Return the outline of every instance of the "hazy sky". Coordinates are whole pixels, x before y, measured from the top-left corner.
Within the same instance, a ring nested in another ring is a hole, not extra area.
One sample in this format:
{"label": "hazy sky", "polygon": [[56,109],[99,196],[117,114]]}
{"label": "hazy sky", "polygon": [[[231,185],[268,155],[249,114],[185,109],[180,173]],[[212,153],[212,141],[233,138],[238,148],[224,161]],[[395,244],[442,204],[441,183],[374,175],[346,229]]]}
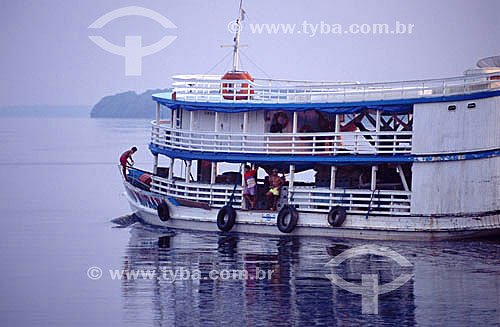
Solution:
{"label": "hazy sky", "polygon": [[[131,1],[127,0],[87,1],[49,0],[25,1],[0,0],[1,53],[0,105],[27,104],[94,104],[103,96],[125,91],[169,87],[172,74],[205,73],[231,50],[220,44],[230,44],[233,36],[228,30],[228,23],[237,16],[239,0],[201,1]],[[405,1],[398,0],[376,1],[292,1],[246,0],[243,5],[248,15],[242,34],[242,43],[250,45],[243,52],[268,74],[275,78],[320,80],[377,81],[420,79],[461,75],[465,69],[472,67],[479,58],[500,53],[500,0],[433,0]],[[405,24],[414,24],[412,34],[389,35],[357,34],[304,34],[257,34],[251,32],[250,24],[266,23],[271,24],[290,23],[301,29],[304,21],[310,24],[342,24],[343,29],[352,24],[385,23],[392,27],[398,21]],[[166,35],[178,36],[176,40],[162,51],[142,58],[142,76],[125,76],[124,58],[107,52],[88,39],[89,35],[100,35],[110,42],[122,46],[126,36],[141,36],[143,45],[153,44]],[[111,11],[126,6],[142,6],[153,10],[168,18],[178,28],[169,30],[149,18],[135,16],[121,17],[96,30],[87,28],[99,17]],[[256,77],[266,77],[243,55],[243,67]],[[212,73],[223,73],[229,63],[229,58]]]}

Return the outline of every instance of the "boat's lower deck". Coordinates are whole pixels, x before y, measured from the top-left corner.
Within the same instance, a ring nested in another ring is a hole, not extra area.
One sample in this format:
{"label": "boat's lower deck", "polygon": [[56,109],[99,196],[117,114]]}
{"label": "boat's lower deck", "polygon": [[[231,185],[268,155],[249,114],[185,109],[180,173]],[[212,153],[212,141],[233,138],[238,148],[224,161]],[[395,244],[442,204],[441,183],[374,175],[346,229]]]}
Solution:
{"label": "boat's lower deck", "polygon": [[[298,235],[391,240],[435,240],[468,238],[500,234],[500,212],[494,212],[487,214],[455,217],[397,216],[347,214],[346,219],[340,227],[333,227],[328,223],[327,214],[314,212],[300,212],[296,227],[288,234],[282,233],[277,226],[277,220],[278,212],[274,212],[259,210],[253,211],[236,210],[236,222],[231,230],[238,232],[279,235]],[[137,189],[126,182],[127,191],[126,195],[133,211],[139,215],[146,223],[166,227],[197,230],[218,231],[217,216],[220,209],[216,208],[208,208],[190,207],[173,203],[164,196],[152,193],[145,195],[143,191]],[[163,222],[159,217],[154,203],[167,202],[169,209],[169,219]]]}

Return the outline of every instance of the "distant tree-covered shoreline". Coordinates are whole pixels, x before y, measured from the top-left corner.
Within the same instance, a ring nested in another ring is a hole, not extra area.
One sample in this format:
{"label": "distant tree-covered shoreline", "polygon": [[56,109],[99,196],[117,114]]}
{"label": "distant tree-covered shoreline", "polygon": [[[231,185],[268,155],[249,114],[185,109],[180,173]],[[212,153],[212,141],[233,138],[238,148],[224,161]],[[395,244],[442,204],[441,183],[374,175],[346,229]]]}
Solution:
{"label": "distant tree-covered shoreline", "polygon": [[149,90],[141,94],[131,91],[120,93],[102,98],[92,109],[90,115],[93,118],[155,118],[155,105],[152,99],[152,94],[166,92],[170,91],[167,89],[157,89],[155,90]]}

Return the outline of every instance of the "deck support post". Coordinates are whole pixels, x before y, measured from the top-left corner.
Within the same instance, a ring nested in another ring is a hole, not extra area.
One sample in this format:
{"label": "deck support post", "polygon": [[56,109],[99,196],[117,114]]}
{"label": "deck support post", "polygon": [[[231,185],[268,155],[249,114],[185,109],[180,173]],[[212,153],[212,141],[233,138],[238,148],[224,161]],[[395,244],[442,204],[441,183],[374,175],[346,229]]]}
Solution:
{"label": "deck support post", "polygon": [[246,182],[244,174],[244,166],[248,164],[245,162],[246,163],[242,163],[243,167],[243,171],[240,170],[241,175],[242,179],[241,183],[242,189],[242,197],[241,208],[244,210],[248,209],[247,208],[247,202],[244,196],[243,195],[246,188]]}
{"label": "deck support post", "polygon": [[[331,170],[330,172],[331,176],[330,185],[330,190],[332,191],[335,189],[336,185],[336,177],[337,167],[335,166],[331,166]],[[336,113],[335,118],[335,123],[334,130],[335,134],[340,133],[340,121],[341,115]],[[337,153],[337,149],[338,149],[341,138],[342,137],[337,135],[334,137],[333,148],[333,154],[336,155]],[[333,203],[334,193],[330,193],[330,205],[333,206]]]}
{"label": "deck support post", "polygon": [[[191,181],[191,177],[190,179],[192,164],[192,160],[188,160],[186,163],[185,177],[185,181],[186,183],[190,183]],[[194,111],[190,111],[189,131],[192,132],[194,128]],[[191,150],[192,146],[192,143],[191,138],[192,140],[192,135],[190,132],[189,137],[189,147]]]}
{"label": "deck support post", "polygon": [[171,182],[173,179],[173,172],[174,168],[175,160],[174,158],[170,158],[170,165],[168,178]]}
{"label": "deck support post", "polygon": [[333,206],[334,202],[334,195],[333,190],[335,189],[336,185],[336,177],[337,167],[335,166],[331,166],[331,170],[330,172],[331,176],[330,183],[330,190],[333,192],[330,192],[330,206]]}
{"label": "deck support post", "polygon": [[[170,158],[170,165],[168,179],[172,181],[173,179],[173,172],[174,168],[175,160],[174,158]],[[177,110],[173,109],[171,111],[171,128],[174,129],[176,128],[176,123],[175,125],[176,117],[176,111]],[[175,134],[176,133],[172,133],[170,137],[172,138]],[[173,139],[170,140],[173,142]]]}
{"label": "deck support post", "polygon": [[404,174],[401,164],[397,165],[397,169],[399,173],[403,186],[405,191],[410,192],[410,190],[408,184],[404,175]]}
{"label": "deck support post", "polygon": [[[247,110],[243,115],[243,132],[244,134],[243,139],[242,150],[245,151],[246,149],[246,143],[248,130],[249,118],[249,113]],[[243,201],[243,203],[246,203],[246,201]]]}
{"label": "deck support post", "polygon": [[[381,110],[377,110],[376,113],[376,130],[377,134],[376,139],[375,146],[376,154],[379,154],[379,140],[380,136],[378,133],[379,131],[380,133],[381,125]],[[383,152],[383,149],[382,150]]]}
{"label": "deck support post", "polygon": [[217,169],[217,164],[216,162],[212,162],[211,169],[211,180],[210,182],[213,186],[214,185],[216,181]]}
{"label": "deck support post", "polygon": [[[217,169],[217,162],[213,161],[211,165],[211,184],[214,185],[216,181]],[[215,113],[214,126],[214,130],[217,134],[219,127],[219,112],[216,111]],[[216,152],[217,148],[217,135],[215,135],[214,142],[214,149]]]}
{"label": "deck support post", "polygon": [[292,133],[294,134],[292,138],[292,153],[296,152],[295,151],[295,147],[296,145],[295,143],[296,139],[295,134],[297,133],[298,123],[298,115],[296,111],[293,112],[293,116]]}
{"label": "deck support post", "polygon": [[247,110],[245,113],[244,111],[243,120],[243,133],[248,133],[249,116],[249,112]]}
{"label": "deck support post", "polygon": [[[156,115],[155,126],[156,124],[155,132],[159,134],[158,135],[159,137],[160,125],[160,103],[158,102],[156,102]],[[158,162],[158,154],[154,154],[154,158],[153,171],[154,174],[157,174]]]}
{"label": "deck support post", "polygon": [[153,166],[153,173],[156,175],[158,171],[158,164],[159,158],[157,157],[159,157],[157,153],[153,155],[154,159]]}
{"label": "deck support post", "polygon": [[[335,126],[334,131],[335,133],[339,133],[340,131],[340,119],[341,115],[340,114],[336,114],[335,119]],[[333,143],[334,148],[333,149],[334,155],[336,155],[337,151],[338,146],[339,148],[339,143],[340,143],[341,137],[336,135],[334,138],[334,145]]]}
{"label": "deck support post", "polygon": [[186,163],[185,180],[186,183],[190,183],[191,179],[190,178],[192,163],[191,159],[190,161],[189,159]]}
{"label": "deck support post", "polygon": [[295,169],[295,165],[291,164],[289,168],[289,178],[288,197],[288,203],[290,203],[292,199],[294,190],[294,179]]}
{"label": "deck support post", "polygon": [[190,131],[189,138],[189,148],[191,151],[192,147],[192,140],[193,136],[191,132],[193,131],[194,127],[194,111],[190,111],[190,115],[189,130]]}
{"label": "deck support post", "polygon": [[160,124],[160,102],[156,102],[156,120],[155,122],[158,127]]}
{"label": "deck support post", "polygon": [[[376,130],[377,134],[376,139],[375,146],[376,153],[378,156],[379,152],[379,140],[380,134],[379,136],[378,132],[380,132],[381,126],[381,111],[377,109],[376,114]],[[373,166],[372,165],[371,178],[371,188],[370,186],[371,191],[375,191],[376,189],[376,183],[378,167],[377,165]]]}
{"label": "deck support post", "polygon": [[335,189],[336,179],[336,175],[337,167],[335,166],[331,166],[331,175],[330,186],[330,190],[334,190]]}
{"label": "deck support post", "polygon": [[376,187],[376,182],[378,167],[377,165],[373,166],[372,165],[371,178],[371,191],[375,191]]}

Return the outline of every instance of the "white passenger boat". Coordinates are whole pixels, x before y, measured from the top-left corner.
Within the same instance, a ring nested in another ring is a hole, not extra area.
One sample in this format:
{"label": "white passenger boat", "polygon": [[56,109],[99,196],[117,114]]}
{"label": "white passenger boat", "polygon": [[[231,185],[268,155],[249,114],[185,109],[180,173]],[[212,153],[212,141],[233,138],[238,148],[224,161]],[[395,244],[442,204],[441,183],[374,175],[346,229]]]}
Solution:
{"label": "white passenger boat", "polygon": [[[500,234],[500,72],[497,56],[478,61],[478,68],[467,70],[463,76],[439,79],[369,84],[292,81],[253,78],[248,72],[238,70],[241,13],[241,7],[233,49],[233,69],[223,75],[174,75],[172,92],[152,95],[156,105],[156,118],[152,123],[150,150],[154,157],[153,173],[130,168],[124,182],[127,198],[133,211],[149,224],[188,229],[234,231],[267,234],[315,235],[352,238],[432,240],[475,237]],[[266,193],[271,189],[265,173],[277,168],[285,184],[280,189],[276,211],[268,210]],[[247,186],[242,174],[242,165],[257,167],[255,210],[242,195]],[[168,167],[159,167],[159,156],[169,157]],[[169,120],[161,120],[163,110],[171,113]],[[148,173],[150,180],[139,175]]]}

